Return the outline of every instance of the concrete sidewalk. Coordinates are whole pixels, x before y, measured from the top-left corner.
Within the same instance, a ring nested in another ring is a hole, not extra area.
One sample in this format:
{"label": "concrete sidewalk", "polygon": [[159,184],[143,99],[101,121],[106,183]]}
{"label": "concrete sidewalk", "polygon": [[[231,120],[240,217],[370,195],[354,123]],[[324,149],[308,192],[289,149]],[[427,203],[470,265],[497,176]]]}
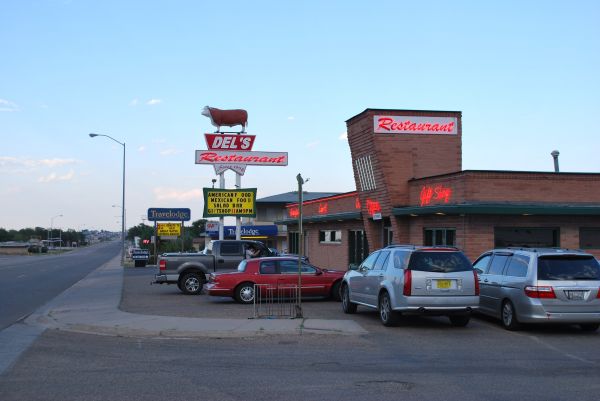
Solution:
{"label": "concrete sidewalk", "polygon": [[175,317],[134,314],[119,310],[123,284],[123,269],[120,265],[120,258],[116,257],[87,276],[27,318],[25,323],[29,325],[40,325],[46,328],[85,333],[134,337],[178,338],[213,337],[242,337],[277,334],[291,335],[296,334],[321,334],[358,335],[368,333],[362,327],[352,320],[296,319],[226,319]]}

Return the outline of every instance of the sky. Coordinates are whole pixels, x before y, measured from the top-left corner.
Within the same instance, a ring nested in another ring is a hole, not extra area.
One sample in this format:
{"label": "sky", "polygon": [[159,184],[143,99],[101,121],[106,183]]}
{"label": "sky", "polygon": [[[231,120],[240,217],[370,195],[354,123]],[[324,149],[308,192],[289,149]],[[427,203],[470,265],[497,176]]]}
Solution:
{"label": "sky", "polygon": [[[193,221],[203,217],[203,187],[210,187],[215,176],[212,166],[194,164],[195,150],[207,149],[203,133],[216,130],[201,113],[203,106],[248,110],[248,133],[256,135],[253,151],[288,152],[288,167],[248,166],[242,180],[242,188],[257,188],[257,198],[297,190],[296,174],[310,179],[303,188],[311,192],[346,192],[356,190],[344,121],[368,108],[462,111],[463,169],[553,171],[552,150],[559,149],[561,172],[600,172],[600,73],[600,2],[596,1],[324,1],[159,1],[1,0],[0,23],[0,228],[45,227],[121,231],[122,146],[106,137],[89,138],[88,133],[108,135],[126,146],[126,227],[143,223],[149,207],[190,208]],[[228,171],[225,188],[234,188],[235,175]]]}

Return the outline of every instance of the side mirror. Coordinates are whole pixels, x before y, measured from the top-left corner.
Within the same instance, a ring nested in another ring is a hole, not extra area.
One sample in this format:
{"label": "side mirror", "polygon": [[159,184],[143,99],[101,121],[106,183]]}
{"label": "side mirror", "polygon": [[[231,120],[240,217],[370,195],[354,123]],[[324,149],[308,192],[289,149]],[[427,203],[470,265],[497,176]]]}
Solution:
{"label": "side mirror", "polygon": [[316,275],[319,276],[317,275],[322,275],[323,273],[323,271],[321,270],[316,270]]}
{"label": "side mirror", "polygon": [[352,270],[357,271],[358,269],[358,265],[357,265],[353,263],[351,263],[350,265],[349,263],[348,270]]}

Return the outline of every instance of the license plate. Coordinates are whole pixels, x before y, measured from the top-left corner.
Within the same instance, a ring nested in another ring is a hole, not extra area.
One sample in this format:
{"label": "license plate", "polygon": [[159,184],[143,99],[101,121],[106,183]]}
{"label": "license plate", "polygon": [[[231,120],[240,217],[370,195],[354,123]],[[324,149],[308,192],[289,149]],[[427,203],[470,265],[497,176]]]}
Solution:
{"label": "license plate", "polygon": [[440,289],[450,289],[451,287],[451,280],[436,280],[437,288]]}
{"label": "license plate", "polygon": [[584,300],[584,291],[565,291],[566,295],[569,300]]}

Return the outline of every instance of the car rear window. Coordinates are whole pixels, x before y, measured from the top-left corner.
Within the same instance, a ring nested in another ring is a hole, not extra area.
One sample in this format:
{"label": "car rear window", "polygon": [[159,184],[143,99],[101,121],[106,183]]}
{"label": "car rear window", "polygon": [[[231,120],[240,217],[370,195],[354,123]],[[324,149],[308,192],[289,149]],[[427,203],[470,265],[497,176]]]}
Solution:
{"label": "car rear window", "polygon": [[473,270],[470,262],[462,252],[431,251],[421,252],[417,251],[412,254],[410,260],[408,267],[409,270],[432,272],[456,272]]}
{"label": "car rear window", "polygon": [[540,256],[538,259],[538,280],[600,280],[600,266],[594,257],[590,256],[560,255],[555,256]]}
{"label": "car rear window", "polygon": [[242,260],[239,264],[237,268],[238,271],[240,272],[244,272],[246,269],[247,264],[247,260]]}

